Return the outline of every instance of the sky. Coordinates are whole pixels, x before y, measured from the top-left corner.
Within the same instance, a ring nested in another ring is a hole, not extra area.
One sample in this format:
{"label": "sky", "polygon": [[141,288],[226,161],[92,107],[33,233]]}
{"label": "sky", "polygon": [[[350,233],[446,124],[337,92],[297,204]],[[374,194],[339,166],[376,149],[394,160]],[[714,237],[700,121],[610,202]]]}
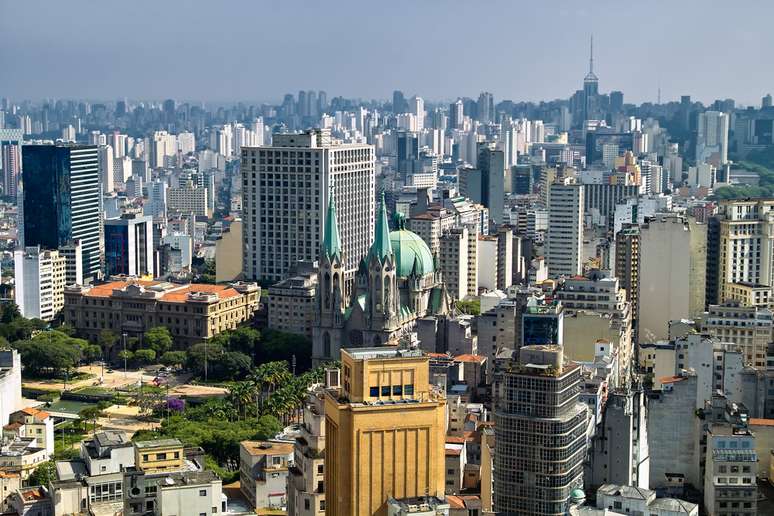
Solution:
{"label": "sky", "polygon": [[396,88],[431,101],[477,96],[482,91],[491,91],[497,100],[547,100],[569,97],[580,85],[588,69],[589,37],[593,33],[595,44],[595,71],[600,80],[600,91],[622,90],[627,102],[656,101],[660,85],[662,101],[676,100],[685,93],[706,103],[718,98],[733,98],[744,104],[758,104],[762,95],[774,91],[774,1],[721,2],[717,0],[654,0],[631,2],[608,0],[567,1],[477,0],[292,0],[152,0],[122,2],[87,0],[0,0],[0,95],[15,99],[68,98],[110,100],[117,98],[276,102],[286,93],[303,89],[326,90],[329,98],[389,99]]}

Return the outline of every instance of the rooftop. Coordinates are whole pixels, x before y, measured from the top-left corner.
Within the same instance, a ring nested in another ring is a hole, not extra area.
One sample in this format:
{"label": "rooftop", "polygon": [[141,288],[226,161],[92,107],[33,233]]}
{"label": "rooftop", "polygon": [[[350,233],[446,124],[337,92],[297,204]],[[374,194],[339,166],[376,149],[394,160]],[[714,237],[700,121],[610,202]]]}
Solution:
{"label": "rooftop", "polygon": [[140,450],[146,450],[166,448],[177,447],[181,447],[183,446],[180,440],[176,439],[158,439],[160,440],[142,441],[138,441],[134,443],[136,448]]}
{"label": "rooftop", "polygon": [[128,288],[135,287],[137,295],[154,293],[157,300],[166,302],[185,303],[189,295],[199,293],[216,295],[220,299],[226,299],[239,296],[239,292],[229,285],[192,284],[178,285],[166,282],[133,279],[113,281],[86,288],[82,291],[84,297],[105,298],[112,298],[117,291],[128,292]]}
{"label": "rooftop", "polygon": [[292,443],[270,441],[243,441],[239,444],[252,456],[274,455],[291,455],[294,451],[294,444]]}

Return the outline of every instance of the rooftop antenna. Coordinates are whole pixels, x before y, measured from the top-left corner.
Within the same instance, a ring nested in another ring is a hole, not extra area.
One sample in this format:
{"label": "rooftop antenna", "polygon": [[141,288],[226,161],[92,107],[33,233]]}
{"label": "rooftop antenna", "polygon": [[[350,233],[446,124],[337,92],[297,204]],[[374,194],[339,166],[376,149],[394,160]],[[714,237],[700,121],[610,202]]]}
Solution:
{"label": "rooftop antenna", "polygon": [[592,75],[593,73],[593,66],[594,62],[593,55],[593,34],[591,34],[590,39],[590,53],[589,70],[589,74]]}

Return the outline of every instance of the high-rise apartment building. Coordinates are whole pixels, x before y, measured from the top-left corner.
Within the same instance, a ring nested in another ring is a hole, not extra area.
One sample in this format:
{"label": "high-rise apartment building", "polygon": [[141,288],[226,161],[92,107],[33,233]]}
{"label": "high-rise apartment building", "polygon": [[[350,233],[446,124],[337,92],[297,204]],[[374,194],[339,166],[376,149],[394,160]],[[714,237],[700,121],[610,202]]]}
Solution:
{"label": "high-rise apartment building", "polygon": [[443,394],[432,389],[429,382],[429,359],[419,350],[403,350],[392,347],[341,349],[341,388],[327,390],[325,400],[325,472],[326,516],[359,516],[380,514],[388,498],[404,499],[426,496],[444,498],[446,403]]}
{"label": "high-rise apartment building", "polygon": [[189,182],[186,185],[175,188],[168,188],[166,193],[167,197],[167,207],[169,211],[176,211],[185,214],[192,213],[197,216],[209,217],[211,213],[210,205],[208,197],[208,188],[204,187],[200,187]]}
{"label": "high-rise apartment building", "polygon": [[620,283],[620,287],[626,290],[626,299],[630,305],[632,317],[632,325],[635,333],[634,338],[636,343],[636,334],[639,305],[640,237],[639,225],[634,224],[625,226],[615,235],[615,253],[614,272]]}
{"label": "high-rise apartment building", "polygon": [[706,259],[706,225],[697,223],[694,219],[674,214],[658,214],[644,223],[640,230],[640,261],[637,335],[640,341],[649,342],[667,339],[669,321],[695,317],[703,311]]}
{"label": "high-rise apartment building", "polygon": [[565,364],[561,346],[547,345],[530,345],[519,348],[519,361],[495,374],[494,397],[495,445],[494,468],[494,510],[498,513],[513,515],[546,515],[559,516],[567,513],[568,501],[573,490],[583,487],[583,466],[586,453],[586,428],[588,424],[587,406],[579,401],[581,371],[577,364]]}
{"label": "high-rise apartment building", "polygon": [[774,327],[774,323],[771,310],[754,306],[745,306],[738,302],[731,301],[716,305],[709,305],[707,314],[702,320],[703,330],[720,342],[733,344],[743,353],[745,363],[762,370],[766,368],[767,351]]}
{"label": "high-rise apartment building", "polygon": [[324,413],[325,399],[323,389],[319,387],[308,393],[304,404],[303,417],[294,446],[294,467],[289,470],[287,494],[287,507],[289,516],[325,516],[325,489],[324,484],[325,470],[325,417]]}
{"label": "high-rise apartment building", "polygon": [[328,130],[313,130],[302,134],[276,134],[273,138],[273,145],[268,147],[243,148],[241,168],[243,177],[244,263],[245,277],[276,281],[283,280],[299,260],[317,260],[323,236],[325,211],[332,186],[336,202],[346,275],[353,278],[360,259],[367,254],[374,236],[375,182],[373,146],[362,144],[345,144],[332,140]]}
{"label": "high-rise apartment building", "polygon": [[696,163],[699,164],[707,162],[712,164],[718,168],[728,162],[728,144],[729,118],[728,114],[716,111],[707,111],[698,115],[696,147]]}
{"label": "high-rise apartment building", "polygon": [[2,173],[3,196],[16,197],[17,193],[17,185],[21,171],[23,129],[5,129],[0,126],[0,169]]}
{"label": "high-rise apartment building", "polygon": [[85,283],[102,278],[104,254],[103,230],[100,209],[101,197],[98,160],[98,150],[97,146],[58,145],[24,145],[23,153],[22,191],[20,205],[20,246],[38,246],[48,249],[57,249],[79,239],[82,249],[83,275]]}
{"label": "high-rise apartment building", "polygon": [[105,238],[106,276],[120,275],[137,276],[154,276],[153,218],[148,216],[129,214],[116,219],[109,219],[104,222]]}
{"label": "high-rise apartment building", "polygon": [[583,185],[574,183],[570,178],[561,183],[550,184],[549,221],[547,237],[546,253],[549,275],[554,278],[562,276],[573,276],[581,274],[583,257],[584,219],[584,192]]}
{"label": "high-rise apartment building", "polygon": [[758,199],[756,200],[726,200],[720,201],[717,214],[708,220],[707,231],[707,256],[706,305],[718,304],[732,297],[733,284],[744,283],[772,287],[774,283],[774,199]]}
{"label": "high-rise apartment building", "polygon": [[453,228],[444,233],[440,239],[439,264],[447,291],[453,300],[459,300],[465,298],[468,294],[468,229],[464,228]]}
{"label": "high-rise apartment building", "polygon": [[55,250],[42,250],[39,246],[16,249],[14,256],[15,288],[15,300],[20,312],[24,317],[41,319],[47,321],[53,320],[62,309],[64,305],[65,268],[65,259]]}

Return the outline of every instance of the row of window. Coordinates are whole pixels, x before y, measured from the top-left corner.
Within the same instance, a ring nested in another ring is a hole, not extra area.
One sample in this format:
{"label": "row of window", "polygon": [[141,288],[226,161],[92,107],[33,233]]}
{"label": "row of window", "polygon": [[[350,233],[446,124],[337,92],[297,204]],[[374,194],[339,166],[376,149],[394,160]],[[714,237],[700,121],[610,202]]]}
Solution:
{"label": "row of window", "polygon": [[410,395],[414,394],[414,384],[405,384],[407,385],[380,386],[371,386],[369,393],[371,397],[387,396],[394,395],[392,396]]}

